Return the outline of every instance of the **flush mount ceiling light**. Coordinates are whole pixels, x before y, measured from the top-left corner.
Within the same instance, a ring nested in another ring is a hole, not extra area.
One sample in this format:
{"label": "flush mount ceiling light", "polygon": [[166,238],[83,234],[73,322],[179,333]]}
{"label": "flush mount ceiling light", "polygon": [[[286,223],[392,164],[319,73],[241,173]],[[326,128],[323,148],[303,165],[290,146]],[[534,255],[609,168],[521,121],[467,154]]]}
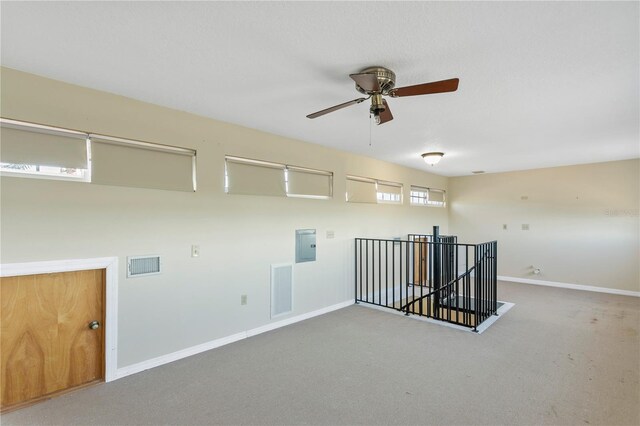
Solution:
{"label": "flush mount ceiling light", "polygon": [[422,157],[427,164],[432,166],[436,164],[441,160],[444,155],[444,153],[440,152],[430,152],[422,154]]}

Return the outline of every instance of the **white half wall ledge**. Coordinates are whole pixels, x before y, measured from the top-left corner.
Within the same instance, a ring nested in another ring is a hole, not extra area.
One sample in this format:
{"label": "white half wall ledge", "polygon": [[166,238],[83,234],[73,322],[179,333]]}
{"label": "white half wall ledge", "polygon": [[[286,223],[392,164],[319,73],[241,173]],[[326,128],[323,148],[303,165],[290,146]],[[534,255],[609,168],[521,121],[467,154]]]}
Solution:
{"label": "white half wall ledge", "polygon": [[475,331],[472,328],[441,320],[424,316],[414,314],[407,316],[404,312],[373,304],[365,302],[361,302],[357,305],[364,307],[403,317],[408,319],[415,320],[450,328],[474,334],[481,334],[485,331],[508,311],[516,305],[514,303],[502,301],[497,301],[503,305],[497,310],[496,315],[492,315],[480,324]]}
{"label": "white half wall ledge", "polygon": [[118,379],[166,364],[182,359],[254,336],[298,322],[341,309],[354,304],[353,299],[289,318],[275,322],[269,324],[204,343],[134,364],[119,368],[116,373],[116,379]]}
{"label": "white half wall ledge", "polygon": [[586,285],[541,280],[504,276],[497,276],[499,281],[504,281],[552,287],[564,288],[576,290],[596,292],[603,293],[636,297],[640,297],[640,291],[633,291]]}

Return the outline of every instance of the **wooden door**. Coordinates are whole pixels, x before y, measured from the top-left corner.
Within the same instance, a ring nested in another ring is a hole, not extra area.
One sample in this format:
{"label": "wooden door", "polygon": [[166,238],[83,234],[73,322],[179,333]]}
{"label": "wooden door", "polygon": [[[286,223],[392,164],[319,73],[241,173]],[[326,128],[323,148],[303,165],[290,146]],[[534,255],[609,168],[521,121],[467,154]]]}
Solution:
{"label": "wooden door", "polygon": [[[104,331],[105,270],[92,270],[0,278],[0,317],[1,321],[0,354],[0,383],[1,387],[0,410],[6,410],[103,379],[104,375]],[[90,326],[93,321],[99,321],[99,327],[93,330]]]}
{"label": "wooden door", "polygon": [[428,263],[428,248],[427,239],[424,237],[417,237],[414,241],[413,246],[414,254],[413,252],[414,264],[414,279],[413,281],[415,285],[421,285],[428,286],[428,271],[427,267]]}

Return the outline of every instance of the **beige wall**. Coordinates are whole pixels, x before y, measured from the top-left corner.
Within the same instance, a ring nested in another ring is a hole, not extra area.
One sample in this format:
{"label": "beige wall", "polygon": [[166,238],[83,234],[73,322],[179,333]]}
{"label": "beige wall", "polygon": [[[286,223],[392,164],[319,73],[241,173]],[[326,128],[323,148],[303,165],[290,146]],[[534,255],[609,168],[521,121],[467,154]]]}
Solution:
{"label": "beige wall", "polygon": [[[459,236],[460,241],[473,242],[497,239],[499,243],[499,275],[520,278],[604,287],[638,292],[640,288],[639,208],[640,160],[631,160],[514,172],[451,178],[449,182],[449,215],[450,231]],[[529,224],[530,231],[522,231],[522,224]],[[533,267],[540,268],[540,275],[533,274]]]}
{"label": "beige wall", "polygon": [[[198,192],[191,193],[97,185],[83,183],[8,177],[1,177],[1,263],[116,256],[120,259],[118,367],[122,367],[270,323],[270,264],[294,261],[295,228],[316,228],[318,232],[318,261],[295,265],[295,316],[353,298],[353,238],[359,236],[388,238],[414,232],[428,232],[433,225],[441,225],[443,233],[448,231],[446,209],[387,205],[348,204],[344,200],[346,173],[405,183],[405,201],[410,184],[447,188],[446,178],[403,167],[128,99],[3,68],[2,73],[1,113],[3,117],[116,136],[194,148],[198,151]],[[224,195],[224,154],[248,157],[334,171],[334,198],[330,200],[291,199],[275,197]],[[126,279],[125,270],[126,255],[162,254],[164,271],[161,275]],[[191,244],[200,244],[200,258],[190,258]],[[240,294],[248,294],[248,305],[240,306]],[[325,239],[326,230],[334,230],[335,239]]]}

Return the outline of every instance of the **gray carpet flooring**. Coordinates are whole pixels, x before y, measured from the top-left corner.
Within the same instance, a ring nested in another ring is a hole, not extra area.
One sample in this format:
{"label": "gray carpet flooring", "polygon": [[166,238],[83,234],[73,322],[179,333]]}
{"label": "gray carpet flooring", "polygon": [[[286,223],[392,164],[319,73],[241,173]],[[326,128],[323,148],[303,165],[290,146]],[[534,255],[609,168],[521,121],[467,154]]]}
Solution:
{"label": "gray carpet flooring", "polygon": [[141,373],[59,397],[1,416],[2,426],[34,424],[50,425],[157,424],[243,424],[266,425],[305,424],[352,424],[531,425],[546,424],[569,425],[640,425],[640,339],[640,299],[638,298],[500,282],[500,298],[517,304],[480,336],[359,306],[349,307]]}

